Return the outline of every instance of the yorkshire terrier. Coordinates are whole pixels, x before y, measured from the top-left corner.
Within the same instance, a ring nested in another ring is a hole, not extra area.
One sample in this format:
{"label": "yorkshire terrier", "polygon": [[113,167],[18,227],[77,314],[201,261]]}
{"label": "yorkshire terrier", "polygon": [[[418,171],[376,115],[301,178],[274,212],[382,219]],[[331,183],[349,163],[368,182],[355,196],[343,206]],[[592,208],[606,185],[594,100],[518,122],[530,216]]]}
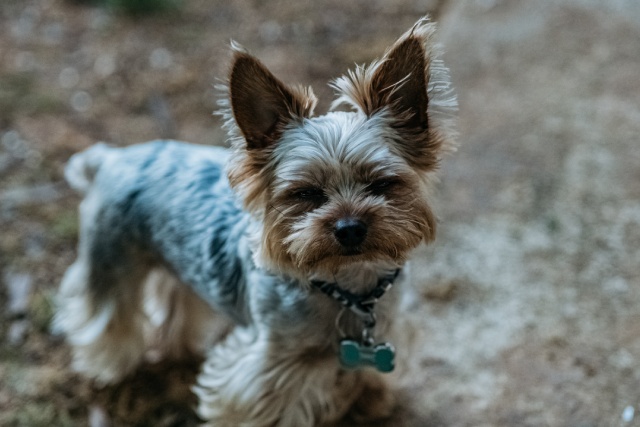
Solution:
{"label": "yorkshire terrier", "polygon": [[[310,88],[283,84],[260,61],[236,44],[232,44],[233,60],[220,110],[232,149],[191,145],[172,141],[157,141],[118,149],[98,144],[72,157],[66,169],[67,181],[85,197],[80,206],[80,235],[77,258],[62,280],[54,326],[65,333],[73,349],[74,368],[102,383],[116,382],[132,371],[156,345],[164,356],[187,351],[202,353],[206,358],[194,389],[199,401],[199,414],[210,426],[314,426],[334,422],[348,414],[363,423],[390,415],[395,401],[382,376],[395,366],[390,324],[406,279],[407,263],[417,245],[434,239],[437,221],[428,199],[442,155],[454,149],[453,113],[457,105],[434,39],[434,24],[423,18],[393,44],[379,61],[359,67],[331,83],[338,95],[327,115],[313,115],[316,99]],[[335,110],[343,104],[349,112]]]}

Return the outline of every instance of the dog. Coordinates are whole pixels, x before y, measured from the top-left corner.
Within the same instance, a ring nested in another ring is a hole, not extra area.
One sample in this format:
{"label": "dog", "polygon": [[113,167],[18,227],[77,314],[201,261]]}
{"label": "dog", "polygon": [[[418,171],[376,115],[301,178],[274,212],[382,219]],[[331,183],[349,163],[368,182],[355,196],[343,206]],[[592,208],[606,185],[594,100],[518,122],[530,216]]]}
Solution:
{"label": "dog", "polygon": [[157,141],[121,148],[98,144],[72,157],[65,170],[68,183],[81,194],[78,258],[63,275],[53,327],[65,333],[72,347],[74,368],[102,384],[114,383],[136,369],[154,344],[163,357],[192,351],[206,356],[194,389],[200,415],[210,426],[315,426],[333,422],[347,416],[364,423],[391,415],[395,402],[384,376],[395,364],[391,328],[414,248],[435,238],[437,221],[430,200],[441,156],[456,149],[454,125],[456,101],[434,37],[435,25],[424,17],[390,47],[381,59],[359,67],[331,83],[338,95],[327,115],[315,116],[316,98],[310,88],[286,85],[245,49],[232,42],[233,61],[219,109],[232,148],[199,146],[173,141]]}

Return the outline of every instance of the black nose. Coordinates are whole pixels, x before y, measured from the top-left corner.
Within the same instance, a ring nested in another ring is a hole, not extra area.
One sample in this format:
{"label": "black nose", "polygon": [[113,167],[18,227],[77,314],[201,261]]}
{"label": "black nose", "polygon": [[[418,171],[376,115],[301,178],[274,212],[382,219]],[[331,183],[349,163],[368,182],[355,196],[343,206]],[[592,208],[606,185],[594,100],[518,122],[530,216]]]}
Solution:
{"label": "black nose", "polygon": [[358,219],[350,218],[344,218],[346,219],[341,219],[336,222],[334,230],[334,235],[338,241],[342,246],[352,248],[358,246],[364,241],[367,234],[367,225]]}

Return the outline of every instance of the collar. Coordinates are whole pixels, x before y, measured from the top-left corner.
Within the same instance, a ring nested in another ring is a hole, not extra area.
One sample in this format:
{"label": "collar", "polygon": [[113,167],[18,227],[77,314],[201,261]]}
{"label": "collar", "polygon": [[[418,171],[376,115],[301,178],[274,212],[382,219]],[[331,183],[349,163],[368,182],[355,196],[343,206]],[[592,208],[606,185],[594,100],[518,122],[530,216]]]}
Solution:
{"label": "collar", "polygon": [[370,292],[361,295],[352,293],[342,288],[336,283],[330,283],[323,281],[317,281],[313,280],[310,282],[312,286],[335,300],[351,311],[362,320],[366,328],[374,328],[376,321],[374,310],[375,305],[378,301],[392,286],[395,280],[400,273],[400,269],[396,269],[392,274],[379,278],[377,285]]}

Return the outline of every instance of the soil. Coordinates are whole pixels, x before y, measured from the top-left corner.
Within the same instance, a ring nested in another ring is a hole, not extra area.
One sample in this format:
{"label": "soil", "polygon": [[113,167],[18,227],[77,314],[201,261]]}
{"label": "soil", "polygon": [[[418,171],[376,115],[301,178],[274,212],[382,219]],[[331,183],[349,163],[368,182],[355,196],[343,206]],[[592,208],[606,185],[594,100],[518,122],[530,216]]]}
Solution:
{"label": "soil", "polygon": [[62,168],[70,155],[100,140],[121,146],[162,137],[206,144],[225,145],[217,116],[215,82],[228,72],[230,38],[242,43],[284,81],[312,85],[320,100],[319,113],[327,109],[333,94],[327,83],[353,66],[371,61],[422,15],[430,12],[440,23],[440,37],[460,100],[460,151],[445,160],[435,203],[440,219],[438,242],[422,250],[400,321],[403,333],[396,344],[403,355],[400,369],[390,377],[400,403],[392,418],[376,426],[640,426],[634,411],[640,407],[640,267],[640,108],[637,101],[640,90],[640,6],[634,2],[583,0],[528,2],[524,0],[272,1],[242,0],[231,2],[183,0],[175,11],[132,17],[87,2],[58,0],[3,0],[0,6],[0,386],[0,426],[197,426],[190,389],[199,360],[174,361],[147,365],[121,384],[101,389],[71,371],[68,345],[48,331],[58,282],[75,255],[78,197],[63,183]]}

